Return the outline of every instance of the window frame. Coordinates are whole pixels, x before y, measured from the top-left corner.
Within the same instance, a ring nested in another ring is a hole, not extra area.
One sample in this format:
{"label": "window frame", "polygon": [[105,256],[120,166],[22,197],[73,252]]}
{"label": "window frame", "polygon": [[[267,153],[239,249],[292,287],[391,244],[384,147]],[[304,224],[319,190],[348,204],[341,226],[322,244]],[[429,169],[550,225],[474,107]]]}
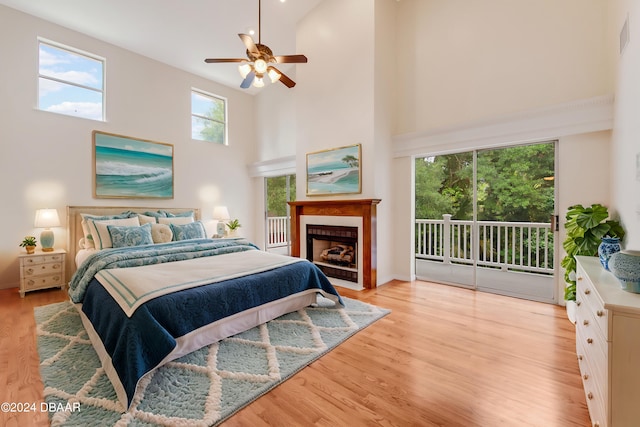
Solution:
{"label": "window frame", "polygon": [[[38,68],[37,72],[38,76],[37,91],[37,109],[41,111],[90,120],[106,122],[106,58],[100,56],[89,52],[48,39],[38,36],[37,41]],[[54,77],[41,74],[41,62],[40,51],[43,44],[49,47],[60,50],[82,57],[99,62],[102,67],[102,74],[101,89]],[[61,113],[42,108],[40,92],[41,79],[63,84],[90,91],[101,94],[101,118],[98,119],[77,115]]]}
{"label": "window frame", "polygon": [[[195,141],[207,142],[227,146],[229,145],[228,130],[228,98],[206,91],[192,87],[190,93],[191,115],[192,122],[191,129],[191,139]],[[203,115],[194,113],[193,108],[192,98],[194,94],[207,98],[212,98],[212,101],[219,100],[223,102],[224,108],[224,121],[220,121]],[[222,124],[224,129],[223,142],[211,141],[204,139],[197,139],[193,137],[193,118],[210,121],[215,123]]]}

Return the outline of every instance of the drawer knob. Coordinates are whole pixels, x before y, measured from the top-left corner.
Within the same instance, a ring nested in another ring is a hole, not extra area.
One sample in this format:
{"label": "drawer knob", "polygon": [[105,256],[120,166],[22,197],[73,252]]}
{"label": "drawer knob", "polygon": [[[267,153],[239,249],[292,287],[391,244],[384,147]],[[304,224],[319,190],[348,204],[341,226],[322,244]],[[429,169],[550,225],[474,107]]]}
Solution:
{"label": "drawer knob", "polygon": [[26,283],[28,283],[28,285],[32,286],[36,283],[32,280],[30,280]]}
{"label": "drawer knob", "polygon": [[583,323],[583,325],[587,326],[588,324],[589,326],[589,321],[588,320],[584,320]]}
{"label": "drawer knob", "polygon": [[584,380],[588,380],[589,379],[589,375],[588,374],[584,374],[583,377]]}
{"label": "drawer knob", "polygon": [[593,425],[593,427],[600,427],[600,426],[599,422],[595,422]]}
{"label": "drawer knob", "polygon": [[600,317],[604,316],[604,311],[602,310],[597,310],[596,314],[597,314],[598,317]]}
{"label": "drawer knob", "polygon": [[54,264],[52,268],[55,269],[59,269],[60,267],[60,265],[58,264]]}
{"label": "drawer knob", "polygon": [[589,400],[592,400],[593,399],[593,395],[590,391],[587,396]]}
{"label": "drawer knob", "polygon": [[27,273],[29,274],[33,274],[34,272],[35,271],[31,268],[29,268],[28,270],[27,268]]}
{"label": "drawer knob", "polygon": [[587,342],[588,344],[592,344],[593,343],[593,339],[591,338],[587,338]]}
{"label": "drawer knob", "polygon": [[585,294],[588,295],[591,293],[590,289],[585,289]]}
{"label": "drawer knob", "polygon": [[581,301],[576,301],[576,305],[579,307],[581,305]]}
{"label": "drawer knob", "polygon": [[578,281],[582,281],[583,279],[583,277],[582,276],[578,276],[577,279]]}
{"label": "drawer knob", "polygon": [[583,355],[578,355],[578,359],[581,360],[583,360]]}

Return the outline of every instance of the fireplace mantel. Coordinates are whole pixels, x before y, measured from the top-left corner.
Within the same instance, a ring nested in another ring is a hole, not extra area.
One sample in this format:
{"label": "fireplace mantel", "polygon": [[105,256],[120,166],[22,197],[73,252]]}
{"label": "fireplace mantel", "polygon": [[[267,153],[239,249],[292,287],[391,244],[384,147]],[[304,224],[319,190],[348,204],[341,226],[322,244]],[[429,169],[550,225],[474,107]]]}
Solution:
{"label": "fireplace mantel", "polygon": [[302,236],[300,228],[300,216],[306,215],[321,216],[340,216],[361,217],[363,223],[362,238],[363,258],[362,269],[364,288],[375,288],[377,283],[377,262],[376,257],[377,249],[376,228],[377,224],[376,217],[376,209],[381,199],[355,199],[353,200],[309,200],[288,202],[291,208],[291,256],[300,257],[300,240]]}

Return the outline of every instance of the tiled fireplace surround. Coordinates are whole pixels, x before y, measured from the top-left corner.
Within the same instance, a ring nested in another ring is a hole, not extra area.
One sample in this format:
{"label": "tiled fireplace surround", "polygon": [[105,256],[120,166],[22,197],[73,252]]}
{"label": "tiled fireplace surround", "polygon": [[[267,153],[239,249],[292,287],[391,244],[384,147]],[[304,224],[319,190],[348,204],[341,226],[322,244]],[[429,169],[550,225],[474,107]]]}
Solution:
{"label": "tiled fireplace surround", "polygon": [[359,288],[375,288],[377,283],[376,240],[376,208],[381,199],[356,199],[352,200],[310,200],[289,202],[291,209],[291,256],[306,257],[307,251],[306,247],[307,243],[306,226],[311,224],[320,225],[358,227],[357,262]]}

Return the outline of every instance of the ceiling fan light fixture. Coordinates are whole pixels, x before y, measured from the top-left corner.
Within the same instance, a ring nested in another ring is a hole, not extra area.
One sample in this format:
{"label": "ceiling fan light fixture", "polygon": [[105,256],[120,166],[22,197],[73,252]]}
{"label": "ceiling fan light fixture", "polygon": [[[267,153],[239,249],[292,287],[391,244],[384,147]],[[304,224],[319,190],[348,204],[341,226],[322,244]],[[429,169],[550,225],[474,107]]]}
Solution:
{"label": "ceiling fan light fixture", "polygon": [[238,68],[239,72],[243,79],[251,72],[251,65],[247,62],[246,61],[240,64]]}
{"label": "ceiling fan light fixture", "polygon": [[260,58],[260,59],[255,60],[254,64],[254,68],[256,72],[257,73],[264,74],[267,70],[267,65],[266,61]]}
{"label": "ceiling fan light fixture", "polygon": [[260,77],[256,76],[253,82],[253,86],[257,88],[261,88],[264,87],[264,82],[262,77]]}
{"label": "ceiling fan light fixture", "polygon": [[272,83],[274,83],[280,79],[281,78],[281,74],[279,72],[272,68],[270,68],[268,72],[268,75]]}

